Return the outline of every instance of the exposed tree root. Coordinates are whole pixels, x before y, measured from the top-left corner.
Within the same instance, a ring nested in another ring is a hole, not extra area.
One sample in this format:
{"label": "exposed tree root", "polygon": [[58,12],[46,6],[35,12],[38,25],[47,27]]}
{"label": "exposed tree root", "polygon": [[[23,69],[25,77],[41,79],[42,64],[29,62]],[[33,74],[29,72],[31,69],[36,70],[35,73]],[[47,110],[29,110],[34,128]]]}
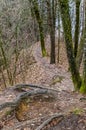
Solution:
{"label": "exposed tree root", "polygon": [[[15,126],[14,127],[14,128],[15,130],[18,129],[29,126],[31,124],[33,124],[39,121],[40,120],[44,119],[45,118],[49,118],[49,115],[48,115],[41,117],[28,120],[26,120],[22,122],[21,122]],[[12,129],[13,127],[9,128]],[[52,115],[51,114],[51,116],[52,116]]]}
{"label": "exposed tree root", "polygon": [[[40,125],[36,130],[46,130],[44,129],[48,130],[48,128],[54,125],[55,125],[63,119],[65,117],[61,114],[56,114],[58,113],[55,114],[52,116],[47,120],[43,122],[44,123]],[[55,122],[56,121],[52,121],[56,119],[57,121]],[[58,118],[59,119],[57,119],[57,118]],[[50,124],[51,123],[53,124]]]}
{"label": "exposed tree root", "polygon": [[[42,117],[36,118],[30,120],[26,120],[17,124],[16,126],[12,127],[10,127],[10,130],[15,129],[13,130],[20,129],[25,127],[29,127],[31,123],[32,124],[36,124],[39,120],[41,121],[43,119],[48,118],[48,120],[46,120],[43,124],[36,128],[36,130],[43,130],[41,129],[46,127],[45,126],[49,124],[51,122],[52,122],[53,119],[58,118],[57,123],[61,121],[64,117],[64,114],[60,114],[56,113],[55,114],[47,115]],[[7,129],[6,127],[5,129]],[[49,119],[49,117],[50,117],[50,118]]]}
{"label": "exposed tree root", "polygon": [[27,98],[27,97],[39,94],[47,94],[48,92],[45,88],[44,90],[40,90],[32,91],[24,92],[17,97],[15,101],[11,102],[7,102],[0,105],[0,110],[1,110],[7,107],[15,107],[20,103],[22,99]]}
{"label": "exposed tree root", "polygon": [[41,87],[36,85],[26,84],[17,84],[19,85],[15,85],[12,89],[11,87],[12,90],[16,90],[29,87],[34,89],[27,91],[23,92],[20,94],[18,95],[20,96],[16,96],[18,97],[14,100],[16,101],[11,102],[7,102],[0,105],[0,111],[5,108],[8,107],[14,107],[15,109],[16,105],[17,107],[19,103],[24,99],[30,97],[28,96],[33,96],[41,94],[53,94],[53,95],[58,92],[58,91],[51,89]]}
{"label": "exposed tree root", "polygon": [[[42,89],[42,87],[36,85],[28,84],[18,84],[14,86],[13,89],[15,90],[25,88],[33,88]],[[44,88],[43,87],[43,89],[44,89]]]}
{"label": "exposed tree root", "polygon": [[86,100],[86,97],[82,97],[81,96],[80,101],[82,101]]}
{"label": "exposed tree root", "polygon": [[46,88],[43,86],[34,85],[30,84],[18,84],[13,87],[11,88],[14,90],[21,90],[21,91],[25,89],[25,88],[36,89],[43,89],[44,90],[45,89],[52,92],[59,92],[57,90]]}
{"label": "exposed tree root", "polygon": [[[24,119],[24,114],[28,112],[28,97],[29,97],[33,96],[31,97],[38,95],[46,95],[46,94],[51,96],[53,98],[54,96],[54,99],[57,95],[57,94],[56,90],[45,88],[35,85],[25,84],[20,84],[16,85],[10,89],[13,91],[16,90],[16,91],[20,91],[21,89],[21,93],[19,93],[19,94],[16,98],[16,99],[11,102],[8,102],[10,101],[4,103],[0,105],[0,111],[6,108],[11,108],[11,109],[16,111],[14,111],[15,113],[16,118],[20,121],[28,119],[25,117]],[[26,88],[31,88],[29,89],[24,89]],[[25,91],[22,91],[23,90]]]}

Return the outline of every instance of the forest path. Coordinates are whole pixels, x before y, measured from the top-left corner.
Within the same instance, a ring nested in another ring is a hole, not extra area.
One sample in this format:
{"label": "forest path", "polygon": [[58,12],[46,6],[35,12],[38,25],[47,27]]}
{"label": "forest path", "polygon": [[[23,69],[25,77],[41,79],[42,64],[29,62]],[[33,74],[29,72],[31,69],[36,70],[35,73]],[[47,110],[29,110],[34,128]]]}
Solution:
{"label": "forest path", "polygon": [[[86,114],[86,101],[84,100],[80,101],[82,100],[79,99],[84,97],[84,95],[80,94],[77,92],[73,93],[73,88],[74,90],[73,84],[71,80],[71,77],[70,72],[67,71],[68,66],[66,62],[67,62],[67,59],[66,59],[64,54],[65,52],[61,50],[62,54],[62,61],[60,61],[64,64],[54,65],[56,64],[51,65],[50,62],[50,58],[49,56],[45,57],[42,57],[41,53],[40,42],[37,43],[32,46],[32,54],[35,59],[36,62],[30,66],[31,67],[27,70],[26,77],[26,81],[25,83],[37,84],[38,86],[42,86],[56,90],[57,90],[57,99],[52,101],[52,99],[47,100],[47,101],[43,99],[42,98],[41,96],[36,99],[32,99],[34,100],[29,104],[29,109],[27,114],[29,118],[28,117],[28,121],[22,122],[17,122],[19,121],[15,118],[15,114],[13,117],[14,118],[9,118],[9,115],[7,120],[8,121],[4,121],[0,122],[3,123],[6,130],[9,130],[11,126],[12,129],[13,127],[13,130],[21,130],[21,126],[22,126],[26,129],[24,130],[34,130],[46,119],[51,115],[55,113],[67,113],[71,112],[84,110]],[[4,92],[0,94],[0,104],[2,104],[4,102],[15,100],[19,93],[19,92],[14,91],[10,91],[8,90],[13,90],[8,88]],[[49,46],[50,42],[49,37],[46,42],[46,47],[49,54]],[[20,125],[20,129],[16,129],[18,125],[19,127]],[[21,82],[18,83],[22,83],[22,80]],[[33,121],[34,118],[34,123]],[[24,123],[25,125],[22,124]]]}
{"label": "forest path", "polygon": [[[74,87],[73,89],[73,84],[71,78],[71,76],[69,72],[67,72],[67,69],[65,69],[66,64],[65,66],[56,65],[54,64],[50,64],[50,58],[49,56],[45,57],[42,57],[41,50],[40,42],[33,44],[31,48],[32,48],[31,54],[34,58],[36,62],[30,65],[29,70],[28,68],[27,72],[25,76],[26,76],[26,81],[24,82],[18,77],[18,81],[17,83],[26,83],[31,84],[29,83],[33,84],[46,87],[61,91],[65,90],[69,92],[73,91]],[[4,101],[6,102],[11,101],[17,97],[15,96],[17,96],[15,92],[11,91],[9,91],[9,86],[8,89],[7,89],[2,93],[1,91],[0,98],[0,104],[4,103],[2,102]],[[48,54],[50,51],[50,43],[49,36],[46,40],[46,47]],[[64,62],[67,62],[67,60],[64,55],[63,57],[63,65],[64,65]],[[30,60],[29,58],[28,60]]]}
{"label": "forest path", "polygon": [[[73,91],[74,88],[73,85],[71,78],[70,72],[66,72],[68,71],[65,69],[65,66],[62,66],[58,65],[60,64],[54,65],[56,64],[50,64],[50,58],[49,56],[45,57],[42,57],[40,43],[39,41],[33,48],[33,55],[39,66],[40,66],[39,70],[40,72],[40,68],[42,68],[45,76],[44,77],[43,81],[42,82],[44,85],[45,87],[46,85],[54,89],[58,90],[62,90]],[[49,54],[50,49],[49,46],[50,46],[50,42],[49,37],[46,41],[46,48]],[[68,62],[66,61],[68,60],[64,61],[65,59],[64,55],[63,58],[63,65],[64,65],[64,62]]]}

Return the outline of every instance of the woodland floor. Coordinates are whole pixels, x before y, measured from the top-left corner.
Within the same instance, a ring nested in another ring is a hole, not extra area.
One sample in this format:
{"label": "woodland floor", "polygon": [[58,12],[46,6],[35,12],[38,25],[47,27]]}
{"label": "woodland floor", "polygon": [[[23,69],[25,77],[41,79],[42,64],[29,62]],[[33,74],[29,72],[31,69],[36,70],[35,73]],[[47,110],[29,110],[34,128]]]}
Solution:
{"label": "woodland floor", "polygon": [[[4,127],[0,129],[3,130],[35,130],[39,126],[46,120],[51,116],[56,113],[61,113],[66,116],[65,117],[61,122],[55,124],[55,125],[50,124],[43,130],[86,130],[86,96],[74,91],[73,82],[72,84],[70,72],[68,72],[68,64],[65,49],[65,47],[63,43],[61,43],[60,52],[60,63],[55,65],[53,65],[49,64],[50,60],[49,55],[50,50],[49,45],[49,38],[47,38],[46,43],[46,47],[48,52],[48,56],[44,58],[42,58],[41,53],[40,43],[39,42],[32,46],[32,50],[31,54],[32,58],[28,60],[33,60],[32,63],[28,69],[26,74],[25,83],[38,85],[39,86],[43,86],[46,88],[50,88],[54,90],[56,90],[56,94],[54,98],[52,95],[47,95],[31,97],[29,100],[30,100],[28,104],[28,110],[20,117],[22,121],[21,122],[17,120],[15,115],[14,112],[9,113],[9,111],[5,113],[5,116],[1,110],[0,114],[0,127]],[[0,92],[0,105],[4,102],[12,101],[15,100],[16,96],[22,92],[14,91],[13,92],[11,88],[4,89],[6,90]],[[20,80],[18,75],[17,79],[17,83],[22,83],[22,80]],[[54,122],[56,122],[57,118]]]}

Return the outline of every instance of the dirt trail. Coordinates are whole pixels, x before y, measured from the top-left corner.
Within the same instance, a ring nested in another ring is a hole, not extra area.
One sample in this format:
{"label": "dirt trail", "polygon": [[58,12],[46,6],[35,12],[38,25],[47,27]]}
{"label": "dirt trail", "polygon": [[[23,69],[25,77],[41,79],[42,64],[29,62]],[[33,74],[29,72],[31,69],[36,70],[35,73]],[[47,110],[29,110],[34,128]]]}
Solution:
{"label": "dirt trail", "polygon": [[[27,71],[26,78],[26,82],[24,83],[28,83],[31,84],[29,83],[35,84],[46,87],[51,88],[55,90],[59,90],[60,93],[57,95],[59,95],[59,99],[61,99],[62,105],[63,103],[65,108],[65,101],[67,106],[70,106],[71,102],[71,101],[75,103],[76,104],[78,102],[77,95],[76,98],[70,93],[72,93],[74,89],[73,84],[72,82],[70,73],[65,70],[65,69],[54,64],[52,65],[48,62],[50,62],[50,58],[49,56],[47,57],[42,58],[44,57],[42,57],[41,52],[40,42],[39,42],[34,45],[33,44],[32,55],[35,59],[36,61],[36,63],[32,64],[28,70]],[[11,101],[16,98],[16,96],[19,94],[10,90],[12,89],[7,88],[9,89],[7,89],[2,93],[1,91],[0,98],[0,104],[4,103],[2,102],[4,101],[6,102]],[[46,43],[46,47],[49,52],[49,38],[48,41]],[[83,96],[80,93],[79,98]],[[22,83],[21,79],[18,83]]]}
{"label": "dirt trail", "polygon": [[[33,54],[35,58],[36,62],[37,60],[38,66],[39,64],[41,69],[42,68],[45,74],[43,81],[44,80],[45,80],[44,85],[45,86],[52,88],[56,90],[59,90],[58,96],[59,100],[60,107],[61,106],[63,107],[63,111],[68,112],[69,109],[69,112],[72,108],[76,108],[81,107],[85,109],[86,109],[86,105],[85,107],[86,102],[83,103],[82,101],[81,103],[79,99],[83,97],[83,95],[79,93],[73,93],[74,87],[71,79],[71,75],[69,71],[68,73],[65,68],[61,67],[58,66],[54,64],[52,66],[50,63],[50,57],[44,57],[44,59],[41,55],[41,52],[40,43],[38,43],[34,46],[33,50]],[[46,45],[47,50],[49,51],[49,47],[48,49],[50,42],[49,44],[49,39],[47,43],[46,41],[47,44]],[[52,81],[56,78],[57,79],[56,81],[58,82],[52,83]],[[61,81],[59,81],[59,79],[57,78],[62,77]],[[68,60],[64,61],[67,62],[67,61]],[[64,55],[63,57],[65,57]]]}
{"label": "dirt trail", "polygon": [[[36,61],[36,63],[32,64],[28,70],[27,71],[26,78],[26,82],[24,83],[29,83],[35,84],[54,89],[55,90],[59,90],[57,96],[57,100],[53,101],[42,101],[41,97],[37,99],[36,103],[35,100],[30,104],[28,114],[30,118],[30,120],[37,119],[33,122],[35,123],[30,123],[26,129],[27,130],[35,130],[40,124],[41,123],[45,120],[44,116],[49,116],[52,114],[60,112],[63,113],[67,113],[73,111],[80,111],[82,108],[86,113],[86,100],[81,101],[80,98],[84,97],[84,95],[77,93],[73,93],[74,88],[71,80],[71,76],[69,72],[62,66],[57,65],[53,64],[52,66],[49,62],[50,62],[50,60],[49,56],[43,58],[41,55],[41,51],[40,44],[39,42],[34,45],[33,44],[32,55]],[[0,104],[4,102],[5,101],[12,101],[18,94],[18,93],[11,91],[9,91],[9,88],[0,94]],[[5,125],[7,130],[7,125],[9,130],[9,125],[11,125],[13,127],[19,125],[21,126],[22,125],[21,121],[20,124],[14,116],[14,118],[7,122],[6,123]],[[46,47],[49,52],[49,41],[46,42]],[[21,83],[22,83],[22,81],[18,82]],[[43,118],[43,120],[41,120],[42,118]],[[12,122],[11,124],[9,123]],[[18,129],[13,129],[16,130]]]}
{"label": "dirt trail", "polygon": [[[44,72],[45,76],[43,80],[45,79],[44,85],[46,85],[53,88],[59,90],[57,89],[62,90],[73,91],[74,87],[73,89],[73,84],[71,78],[70,73],[65,70],[65,67],[64,69],[60,67],[59,67],[56,65],[55,64],[51,65],[50,62],[50,57],[48,56],[49,57],[44,57],[44,59],[41,55],[41,52],[40,43],[38,43],[34,46],[33,51],[33,55],[35,58],[35,59],[40,67],[40,69],[42,68]],[[54,78],[54,81],[57,77],[58,78],[57,81],[58,82],[53,83],[55,84],[52,83]],[[49,42],[48,41],[46,47],[48,51],[49,47],[48,49],[49,46]],[[61,77],[62,77],[62,80],[60,81],[58,81]]]}

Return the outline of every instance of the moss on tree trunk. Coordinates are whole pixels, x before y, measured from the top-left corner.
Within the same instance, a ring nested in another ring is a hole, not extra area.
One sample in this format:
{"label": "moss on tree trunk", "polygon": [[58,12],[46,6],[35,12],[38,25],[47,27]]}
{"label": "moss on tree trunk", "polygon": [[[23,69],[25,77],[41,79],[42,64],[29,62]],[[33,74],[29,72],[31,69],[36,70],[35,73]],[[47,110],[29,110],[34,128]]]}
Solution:
{"label": "moss on tree trunk", "polygon": [[43,57],[47,55],[45,47],[44,35],[43,30],[42,23],[40,19],[39,21],[39,29],[40,35],[41,47],[42,55]]}
{"label": "moss on tree trunk", "polygon": [[39,33],[40,37],[41,45],[41,49],[42,55],[43,57],[47,55],[45,47],[44,35],[43,28],[43,22],[42,17],[41,17],[39,8],[38,4],[36,0],[30,0],[31,3],[32,1],[33,8],[35,15],[39,28],[39,31],[40,35]]}
{"label": "moss on tree trunk", "polygon": [[67,54],[69,65],[71,71],[73,83],[74,83],[74,86],[76,90],[79,90],[81,86],[81,82],[82,83],[80,75],[78,69],[77,70],[76,60],[74,56],[74,53],[72,41],[71,26],[71,22],[69,13],[69,9],[68,0],[63,1],[65,0],[59,0],[61,13],[62,18],[62,22],[64,31],[65,41]]}
{"label": "moss on tree trunk", "polygon": [[84,53],[83,51],[84,55],[83,62],[84,66],[83,73],[83,80],[82,85],[80,89],[81,92],[86,94],[86,1],[84,1],[85,9],[85,26],[84,39]]}
{"label": "moss on tree trunk", "polygon": [[80,16],[79,18],[80,14],[80,0],[76,0],[76,19],[75,32],[75,37],[74,50],[74,56],[76,57],[77,56],[78,48],[79,34],[79,26]]}
{"label": "moss on tree trunk", "polygon": [[50,37],[51,46],[50,57],[50,64],[55,64],[55,26],[56,16],[55,12],[56,14],[55,9],[55,1],[53,0],[51,4],[51,1],[47,1],[47,6],[48,18],[49,24],[48,22],[49,27]]}

